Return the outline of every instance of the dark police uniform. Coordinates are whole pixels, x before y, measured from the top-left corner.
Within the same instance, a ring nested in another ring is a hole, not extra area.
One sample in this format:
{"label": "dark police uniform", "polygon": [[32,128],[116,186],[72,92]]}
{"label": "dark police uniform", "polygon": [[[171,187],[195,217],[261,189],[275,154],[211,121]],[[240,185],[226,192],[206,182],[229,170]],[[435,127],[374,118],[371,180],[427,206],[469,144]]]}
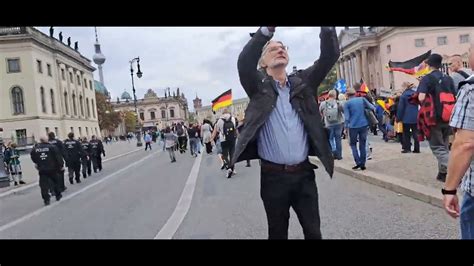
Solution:
{"label": "dark police uniform", "polygon": [[82,141],[81,144],[82,148],[84,152],[83,156],[81,157],[82,171],[83,178],[85,178],[88,176],[86,175],[91,176],[92,169],[91,168],[91,154],[90,143],[87,141]]}
{"label": "dark police uniform", "polygon": [[97,170],[101,171],[102,169],[102,160],[101,155],[102,153],[104,157],[105,155],[105,153],[103,145],[101,141],[96,139],[95,140],[91,140],[90,143],[92,164],[93,166],[94,172],[97,172]]}
{"label": "dark police uniform", "polygon": [[[55,146],[58,150],[61,156],[61,160],[64,160],[65,154],[64,146],[62,141],[58,139],[49,139],[49,143]],[[65,171],[64,169],[60,169],[58,173],[58,178],[59,186],[61,191],[65,191],[66,189],[64,178]],[[53,189],[50,190],[53,192]]]}
{"label": "dark police uniform", "polygon": [[77,140],[71,139],[69,139],[64,141],[65,156],[66,166],[68,167],[68,171],[69,179],[70,183],[73,184],[73,175],[75,175],[75,179],[77,183],[81,183],[80,178],[81,156],[82,157],[84,153],[81,143]]}
{"label": "dark police uniform", "polygon": [[49,189],[52,187],[58,201],[62,197],[60,188],[58,180],[58,173],[63,166],[64,166],[62,157],[60,153],[57,148],[53,145],[48,143],[39,143],[34,146],[30,154],[32,160],[37,166],[39,174],[39,183],[41,191],[41,194],[45,204],[49,206],[50,198]]}

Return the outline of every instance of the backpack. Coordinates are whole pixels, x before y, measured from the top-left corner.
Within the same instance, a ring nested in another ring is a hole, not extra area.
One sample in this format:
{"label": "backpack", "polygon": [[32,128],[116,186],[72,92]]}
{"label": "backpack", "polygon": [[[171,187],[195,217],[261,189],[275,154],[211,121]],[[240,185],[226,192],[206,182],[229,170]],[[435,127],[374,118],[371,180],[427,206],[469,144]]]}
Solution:
{"label": "backpack", "polygon": [[236,139],[236,131],[234,123],[232,121],[232,117],[231,117],[227,120],[222,119],[224,123],[223,126],[223,133],[225,141],[231,141]]}
{"label": "backpack", "polygon": [[450,119],[456,100],[455,94],[452,87],[453,83],[451,78],[443,74],[443,76],[434,83],[434,106],[436,118],[438,122],[444,122],[449,123]]}
{"label": "backpack", "polygon": [[184,134],[184,132],[183,125],[179,124],[177,126],[177,135],[179,136],[183,136]]}
{"label": "backpack", "polygon": [[465,72],[461,70],[459,70],[455,72],[457,73],[464,77],[464,79],[466,79],[470,77],[470,75]]}
{"label": "backpack", "polygon": [[333,123],[337,123],[339,119],[339,110],[337,101],[335,101],[335,104],[328,104],[328,102],[326,100],[325,116],[327,122],[332,124]]}

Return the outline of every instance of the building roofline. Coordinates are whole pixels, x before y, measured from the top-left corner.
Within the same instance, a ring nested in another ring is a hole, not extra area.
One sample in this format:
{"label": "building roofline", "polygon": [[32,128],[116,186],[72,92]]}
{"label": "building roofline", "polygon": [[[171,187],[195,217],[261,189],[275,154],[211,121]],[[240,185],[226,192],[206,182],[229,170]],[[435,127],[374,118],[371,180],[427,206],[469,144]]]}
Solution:
{"label": "building roofline", "polygon": [[84,56],[78,51],[61,42],[55,38],[49,36],[33,27],[0,27],[0,43],[30,41],[54,53],[57,53],[65,57],[74,61],[81,66],[92,72],[97,69],[91,65],[91,60]]}

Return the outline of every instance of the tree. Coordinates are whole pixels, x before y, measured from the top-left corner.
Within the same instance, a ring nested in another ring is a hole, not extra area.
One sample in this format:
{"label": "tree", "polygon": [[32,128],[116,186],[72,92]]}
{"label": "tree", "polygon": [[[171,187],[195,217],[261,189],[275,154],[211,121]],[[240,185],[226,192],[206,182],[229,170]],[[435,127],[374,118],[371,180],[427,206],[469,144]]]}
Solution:
{"label": "tree", "polygon": [[124,120],[125,124],[126,132],[135,132],[136,128],[136,116],[134,112],[130,111],[125,111],[124,114]]}
{"label": "tree", "polygon": [[95,92],[96,96],[96,105],[99,126],[101,130],[105,129],[111,131],[115,130],[122,121],[121,117],[119,112],[114,112],[112,105],[107,101],[106,96],[100,93]]}
{"label": "tree", "polygon": [[336,69],[334,66],[330,71],[326,77],[320,85],[318,89],[318,95],[325,91],[328,91],[334,88],[334,86],[337,81],[337,76]]}

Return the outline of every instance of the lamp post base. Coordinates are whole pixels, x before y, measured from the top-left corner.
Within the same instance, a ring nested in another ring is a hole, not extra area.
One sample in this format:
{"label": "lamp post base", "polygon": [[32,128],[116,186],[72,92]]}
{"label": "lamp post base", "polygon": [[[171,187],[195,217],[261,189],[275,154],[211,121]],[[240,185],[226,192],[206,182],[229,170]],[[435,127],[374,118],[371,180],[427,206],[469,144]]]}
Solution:
{"label": "lamp post base", "polygon": [[141,137],[142,139],[141,134],[141,133],[139,130],[136,135],[137,137],[137,147],[139,147],[143,146],[143,143]]}

